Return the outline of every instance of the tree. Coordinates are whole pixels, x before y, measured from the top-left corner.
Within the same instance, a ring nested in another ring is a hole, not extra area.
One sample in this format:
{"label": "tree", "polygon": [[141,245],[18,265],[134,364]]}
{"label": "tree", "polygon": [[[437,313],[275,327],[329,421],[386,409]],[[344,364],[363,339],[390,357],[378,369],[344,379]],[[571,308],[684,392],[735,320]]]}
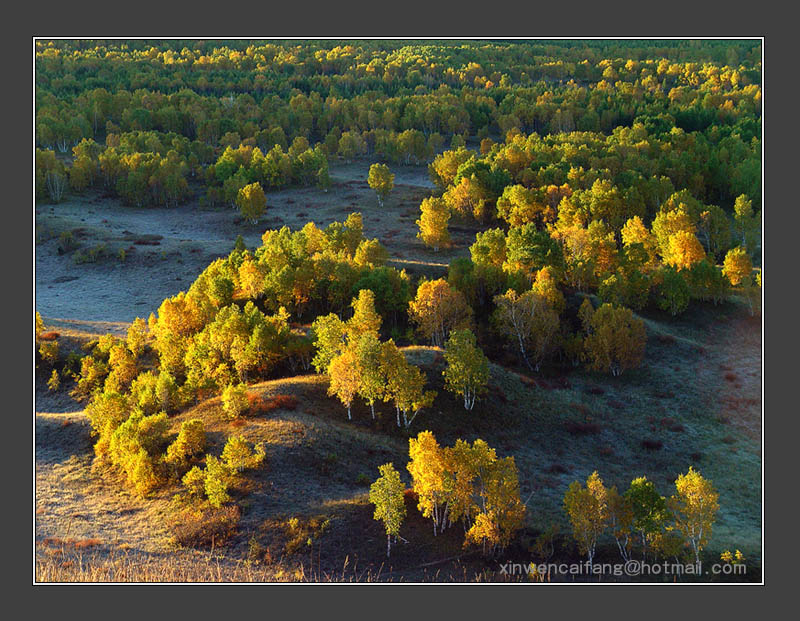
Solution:
{"label": "tree", "polygon": [[665,262],[670,260],[670,240],[672,236],[680,232],[687,233],[694,235],[697,230],[689,214],[683,209],[668,211],[662,211],[657,215],[652,224],[652,231],[658,245],[661,255]]}
{"label": "tree", "polygon": [[432,247],[436,253],[440,247],[446,247],[450,245],[450,237],[448,229],[448,224],[450,217],[450,210],[442,198],[430,197],[423,200],[420,206],[421,214],[420,218],[416,221],[419,231],[417,235],[426,245]]}
{"label": "tree", "polygon": [[607,490],[607,496],[609,520],[609,524],[621,555],[622,559],[627,562],[630,558],[630,550],[631,546],[630,539],[631,532],[634,516],[631,504],[625,496],[619,494],[615,486]]}
{"label": "tree", "polygon": [[236,205],[239,207],[241,215],[252,223],[256,223],[259,218],[264,214],[267,202],[263,189],[260,183],[256,182],[245,186],[238,190],[236,198]]}
{"label": "tree", "polygon": [[674,316],[684,312],[688,307],[691,295],[691,292],[686,277],[679,271],[671,267],[665,266],[660,271],[657,276],[659,282],[659,293],[658,304],[660,308],[668,312]]}
{"label": "tree", "polygon": [[368,177],[368,186],[376,192],[380,206],[383,206],[385,200],[393,188],[395,175],[391,173],[388,167],[384,164],[375,163],[370,166]]}
{"label": "tree", "polygon": [[418,507],[424,517],[432,518],[433,523],[434,537],[446,527],[448,520],[449,497],[448,490],[448,467],[444,450],[439,445],[431,431],[423,431],[418,434],[416,438],[409,438],[409,460],[407,468],[412,478],[412,487],[418,498]]}
{"label": "tree", "polygon": [[417,367],[409,363],[403,354],[391,339],[382,344],[381,361],[382,372],[385,379],[384,401],[392,401],[395,407],[398,427],[402,426],[400,415],[402,412],[404,428],[409,428],[413,421],[421,410],[431,405],[436,395],[436,391],[425,391],[426,378],[424,373]]}
{"label": "tree", "polygon": [[169,446],[167,449],[165,460],[168,464],[174,465],[179,467],[184,465],[191,458],[203,452],[206,446],[206,438],[204,424],[201,419],[190,419],[181,423],[181,427],[177,437]]}
{"label": "tree", "polygon": [[510,228],[506,240],[506,261],[503,267],[508,272],[520,271],[531,279],[542,268],[548,266],[553,267],[557,271],[563,271],[565,265],[562,248],[557,241],[546,232],[537,230],[534,223],[530,223],[523,226]]}
{"label": "tree", "polygon": [[719,506],[719,495],[715,490],[711,481],[703,478],[701,474],[690,467],[688,473],[679,475],[675,482],[676,492],[670,499],[669,506],[675,518],[675,527],[690,543],[695,554],[696,563],[700,562],[700,553],[705,546],[712,533],[712,529]]}
{"label": "tree", "polygon": [[449,285],[445,279],[441,278],[433,281],[425,281],[419,286],[415,299],[409,303],[409,316],[417,324],[419,332],[425,337],[430,338],[432,346],[441,347],[444,343],[451,330],[470,327],[473,312],[462,293]]}
{"label": "tree", "polygon": [[377,337],[382,323],[382,319],[375,309],[375,294],[369,289],[361,289],[351,303],[354,313],[347,323],[347,338],[349,342],[353,342],[361,336],[365,334],[373,334]]}
{"label": "tree", "polygon": [[581,552],[587,555],[589,564],[593,561],[597,540],[607,527],[609,522],[608,492],[596,471],[588,477],[585,489],[578,480],[571,483],[564,497],[564,506],[572,524],[573,534]]}
{"label": "tree", "polygon": [[644,477],[638,477],[631,482],[629,489],[625,492],[624,497],[629,504],[632,515],[631,525],[639,534],[641,539],[643,560],[645,560],[648,541],[653,541],[662,531],[666,522],[669,518],[665,498],[658,493],[653,482]]}
{"label": "tree", "polygon": [[234,474],[224,461],[212,455],[207,455],[204,482],[204,490],[210,504],[214,507],[219,508],[225,503],[231,500],[228,490],[230,485],[233,480]]}
{"label": "tree", "polygon": [[247,395],[247,388],[245,384],[237,384],[239,385],[230,384],[223,390],[221,398],[223,406],[223,410],[229,419],[236,419],[249,409],[249,403]]}
{"label": "tree", "polygon": [[616,307],[610,304],[604,304],[590,317],[590,330],[584,341],[585,350],[594,370],[609,371],[615,376],[622,374],[624,370],[638,366],[641,362],[645,348],[646,336],[644,321],[634,317],[632,310],[622,307]]}
{"label": "tree", "polygon": [[455,394],[463,396],[465,409],[469,411],[473,409],[477,396],[486,392],[489,377],[488,360],[481,350],[477,345],[476,336],[469,330],[454,330],[445,344],[445,358],[447,366],[443,372],[446,388]]}
{"label": "tree", "polygon": [[126,342],[128,348],[136,359],[143,353],[147,343],[148,333],[148,328],[146,323],[142,318],[136,317],[129,328],[128,327]]}
{"label": "tree", "polygon": [[221,456],[224,463],[232,472],[237,473],[247,469],[253,469],[259,467],[263,462],[265,458],[265,450],[262,444],[253,449],[248,442],[242,436],[238,435],[229,437],[225,445]]}
{"label": "tree", "polygon": [[380,477],[371,485],[369,496],[370,502],[375,505],[374,519],[383,521],[387,537],[387,559],[390,555],[392,540],[396,542],[399,537],[399,532],[406,515],[406,509],[404,499],[404,493],[405,487],[400,478],[399,474],[394,468],[393,464],[389,463],[379,467]]}
{"label": "tree", "polygon": [[381,366],[381,345],[375,333],[367,333],[360,336],[353,345],[356,363],[358,367],[360,378],[358,393],[370,407],[372,418],[375,419],[375,402],[383,399],[386,390],[385,379]]}
{"label": "tree", "polygon": [[328,373],[331,362],[343,352],[346,346],[347,324],[336,315],[332,313],[328,315],[319,317],[312,323],[311,332],[313,343],[317,350],[312,360],[312,364],[319,373]]}
{"label": "tree", "polygon": [[351,349],[347,349],[343,353],[332,360],[328,369],[330,380],[328,391],[329,396],[336,395],[347,409],[348,420],[352,420],[351,409],[353,400],[358,393],[361,386],[361,372],[355,352]]}
{"label": "tree", "polygon": [[664,262],[668,265],[672,266],[679,270],[691,269],[693,265],[701,261],[705,258],[705,253],[695,234],[688,231],[680,231],[670,236],[668,242],[668,252],[664,256]]}
{"label": "tree", "polygon": [[557,312],[550,308],[544,296],[532,290],[527,291],[521,295],[510,288],[505,294],[496,296],[494,300],[496,307],[493,318],[497,330],[516,345],[523,360],[530,369],[537,371],[545,358],[554,348],[559,328],[559,320]]}
{"label": "tree", "polygon": [[482,440],[478,439],[473,444],[472,451],[474,459],[472,464],[475,468],[476,494],[478,500],[477,507],[478,511],[472,525],[466,533],[465,543],[481,543],[485,554],[493,555],[498,549],[504,549],[510,542],[513,534],[523,526],[526,509],[520,497],[517,469],[513,457],[498,459],[495,454]]}
{"label": "tree", "polygon": [[734,205],[734,218],[736,235],[740,238],[741,245],[746,247],[752,252],[754,244],[754,235],[760,219],[754,216],[752,202],[747,195],[742,194],[736,198]]}
{"label": "tree", "polygon": [[698,224],[698,234],[704,242],[707,250],[714,262],[720,254],[729,248],[731,240],[731,223],[728,215],[721,207],[714,205],[710,205],[705,211],[701,212]]}
{"label": "tree", "polygon": [[746,285],[749,284],[751,275],[753,270],[749,254],[744,247],[739,246],[728,251],[725,257],[723,265],[723,273],[732,286]]}

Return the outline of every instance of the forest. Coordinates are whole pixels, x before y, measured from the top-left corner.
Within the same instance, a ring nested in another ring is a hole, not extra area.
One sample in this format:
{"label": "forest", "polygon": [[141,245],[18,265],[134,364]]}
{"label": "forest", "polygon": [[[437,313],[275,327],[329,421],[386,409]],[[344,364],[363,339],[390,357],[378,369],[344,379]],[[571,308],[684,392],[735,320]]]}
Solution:
{"label": "forest", "polygon": [[[535,570],[550,563],[674,563],[704,567],[704,574],[679,581],[761,581],[762,50],[760,40],[337,41],[35,40],[36,379],[36,581],[176,581],[229,581],[575,581],[562,570]],[[75,526],[70,514],[86,512],[122,520]],[[512,577],[500,569],[515,564],[534,569]],[[621,580],[589,571],[577,581]]]}

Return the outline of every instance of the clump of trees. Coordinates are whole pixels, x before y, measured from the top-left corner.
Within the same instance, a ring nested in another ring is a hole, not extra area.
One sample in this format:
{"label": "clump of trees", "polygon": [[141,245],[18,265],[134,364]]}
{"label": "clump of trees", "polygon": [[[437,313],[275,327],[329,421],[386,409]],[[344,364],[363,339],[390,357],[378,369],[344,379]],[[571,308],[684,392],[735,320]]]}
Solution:
{"label": "clump of trees", "polygon": [[425,390],[426,379],[424,373],[417,367],[409,363],[392,339],[381,343],[379,332],[382,320],[375,310],[374,301],[375,297],[370,289],[362,289],[352,303],[353,316],[344,322],[335,313],[319,318],[312,324],[312,338],[317,351],[312,362],[318,372],[326,373],[330,376],[329,394],[337,396],[347,409],[348,419],[352,419],[351,408],[355,396],[361,396],[370,407],[373,419],[375,417],[375,402],[392,402],[395,408],[398,428],[402,425],[408,428],[421,410],[431,405],[436,392]]}
{"label": "clump of trees", "polygon": [[624,493],[620,494],[615,487],[607,488],[596,471],[587,478],[585,486],[578,481],[572,482],[564,496],[564,508],[572,526],[572,534],[581,552],[592,563],[598,541],[610,530],[624,561],[632,559],[638,541],[642,559],[646,561],[648,549],[665,557],[679,557],[687,547],[696,562],[700,563],[700,554],[710,538],[719,507],[719,496],[712,483],[691,467],[686,474],[682,474],[675,480],[675,493],[667,499],[660,495],[653,482],[644,477],[635,478]]}
{"label": "clump of trees", "polygon": [[[458,522],[462,522],[466,532],[464,546],[479,545],[486,556],[493,556],[509,545],[514,535],[523,526],[526,509],[520,498],[517,472],[513,457],[500,458],[483,440],[478,439],[472,445],[459,439],[453,447],[440,447],[431,431],[424,431],[409,440],[409,461],[407,468],[412,478],[412,488],[418,499],[418,508],[424,517],[432,519],[434,536]],[[392,539],[396,540],[406,514],[404,499],[405,486],[391,463],[380,467],[381,476],[370,488],[370,501],[376,506],[374,519],[383,521],[387,531],[387,556],[389,556]]]}

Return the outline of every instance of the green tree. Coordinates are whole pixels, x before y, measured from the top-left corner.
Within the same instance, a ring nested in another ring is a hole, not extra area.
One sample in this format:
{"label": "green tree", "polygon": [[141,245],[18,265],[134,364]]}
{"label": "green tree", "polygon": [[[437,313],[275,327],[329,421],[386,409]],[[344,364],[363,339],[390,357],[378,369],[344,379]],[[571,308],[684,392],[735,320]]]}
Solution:
{"label": "green tree", "polygon": [[390,555],[392,541],[401,538],[399,532],[406,515],[406,509],[404,499],[404,493],[405,487],[401,480],[398,472],[394,469],[393,464],[389,463],[379,467],[380,477],[371,485],[369,496],[370,502],[375,505],[374,518],[383,522],[387,536],[387,559]]}
{"label": "green tree", "polygon": [[592,368],[599,371],[609,371],[615,376],[622,374],[626,369],[634,368],[640,364],[643,356],[646,340],[645,322],[633,316],[632,310],[622,307],[616,307],[610,304],[604,304],[591,315],[589,331],[584,341],[584,348]]}
{"label": "green tree", "polygon": [[255,182],[245,186],[238,190],[236,201],[236,205],[240,210],[241,216],[255,224],[264,213],[267,205],[266,197],[260,183]]}
{"label": "green tree", "polygon": [[670,516],[667,510],[666,499],[658,493],[653,482],[644,477],[638,477],[631,482],[629,489],[625,492],[624,497],[628,503],[632,512],[632,527],[640,536],[642,547],[643,560],[645,560],[648,543],[654,541],[663,530]]}
{"label": "green tree", "polygon": [[454,330],[445,344],[445,358],[447,365],[443,372],[446,388],[457,395],[463,396],[465,409],[471,412],[478,396],[487,392],[489,375],[488,360],[481,350],[477,345],[476,336],[469,330]]}
{"label": "green tree", "polygon": [[379,202],[379,206],[383,206],[385,200],[393,188],[395,175],[391,173],[388,167],[384,164],[375,163],[370,166],[368,177],[368,186],[375,191]]}

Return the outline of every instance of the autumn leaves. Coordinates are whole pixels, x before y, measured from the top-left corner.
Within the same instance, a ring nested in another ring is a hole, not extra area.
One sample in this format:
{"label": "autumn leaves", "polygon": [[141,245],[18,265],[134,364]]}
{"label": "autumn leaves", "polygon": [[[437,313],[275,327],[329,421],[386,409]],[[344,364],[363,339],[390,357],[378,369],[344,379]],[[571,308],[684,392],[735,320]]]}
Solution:
{"label": "autumn leaves", "polygon": [[[495,451],[480,439],[471,444],[458,439],[453,447],[440,447],[431,431],[424,431],[409,440],[409,462],[406,467],[412,478],[412,489],[417,498],[418,508],[424,517],[431,519],[435,536],[454,524],[463,523],[465,532],[464,547],[473,544],[482,546],[484,554],[490,555],[507,546],[515,533],[523,524],[526,508],[520,497],[516,466],[513,457],[498,458]],[[396,541],[406,513],[404,498],[405,487],[392,463],[379,467],[380,476],[370,488],[370,502],[375,505],[374,519],[383,521],[387,535],[387,556],[390,556],[392,539]]]}

